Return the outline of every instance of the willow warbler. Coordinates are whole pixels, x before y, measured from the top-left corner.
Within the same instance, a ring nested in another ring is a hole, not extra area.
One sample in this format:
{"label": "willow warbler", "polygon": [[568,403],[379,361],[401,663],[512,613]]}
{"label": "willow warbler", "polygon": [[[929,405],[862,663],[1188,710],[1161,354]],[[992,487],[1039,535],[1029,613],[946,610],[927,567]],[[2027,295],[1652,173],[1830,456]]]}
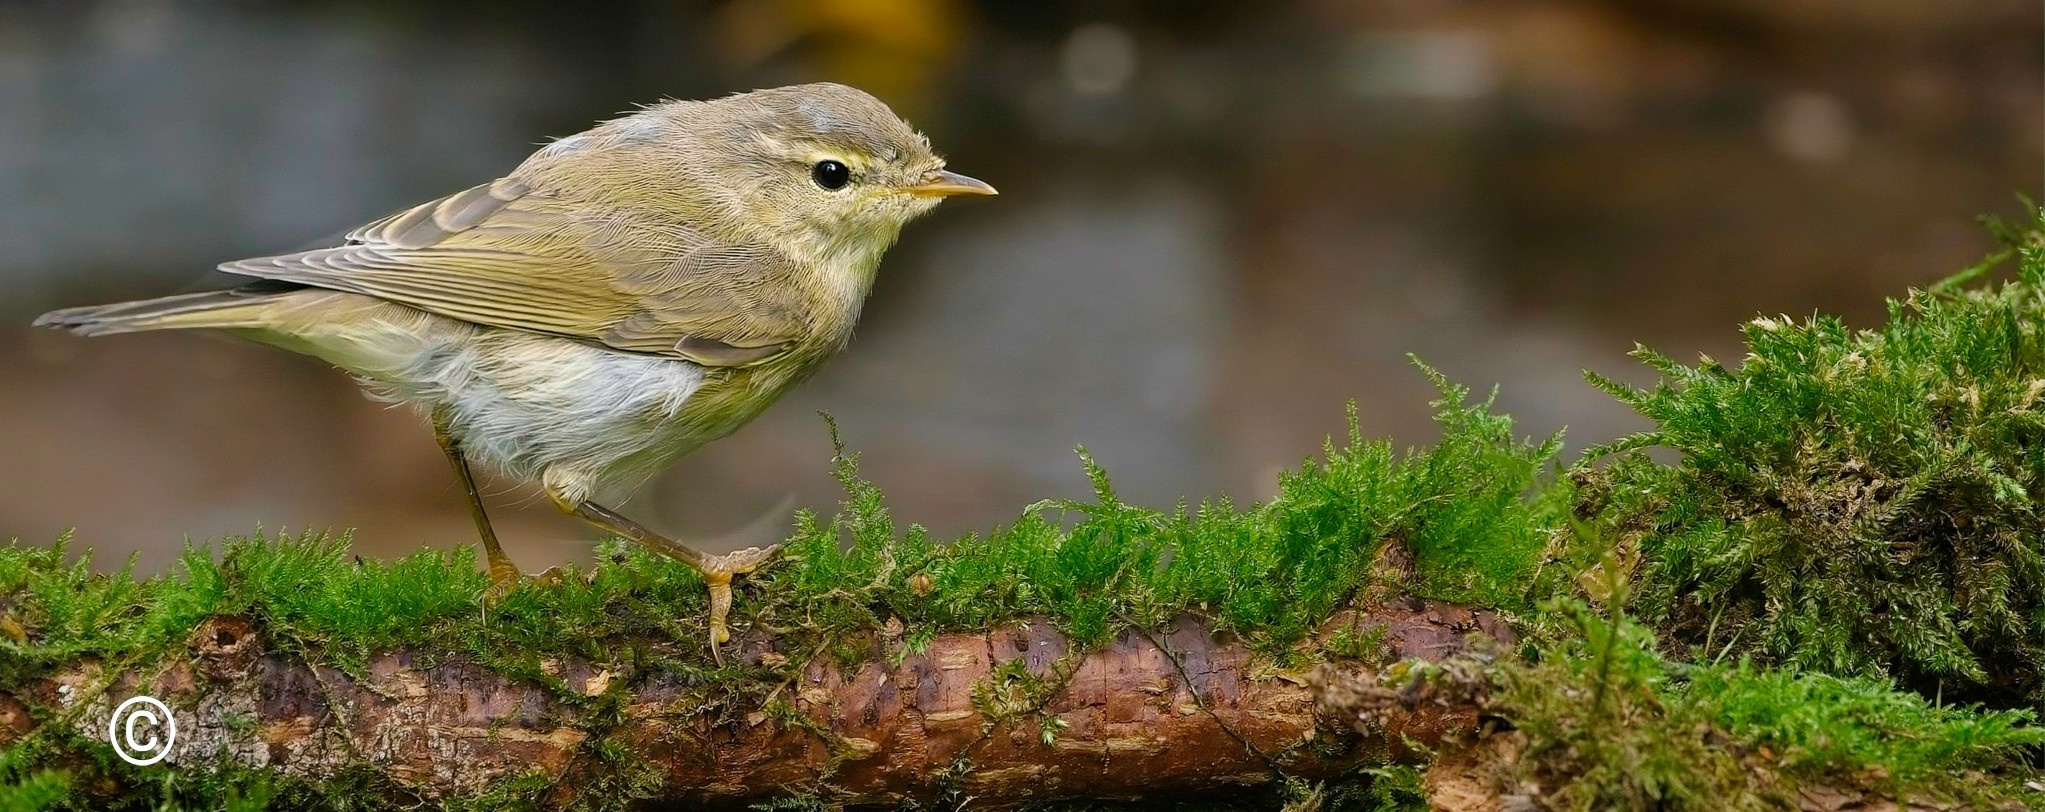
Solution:
{"label": "willow warbler", "polygon": [[236,289],[50,312],[35,322],[87,336],[175,328],[216,328],[325,360],[358,376],[376,397],[413,404],[429,415],[442,448],[459,477],[497,585],[520,577],[496,539],[469,468],[470,458],[539,483],[561,510],[684,561],[709,584],[711,649],[727,640],[732,578],[765,564],[779,545],[714,556],[661,536],[599,503],[700,446],[735,431],[846,346],[881,259],[904,225],[952,194],[994,195],[987,183],[949,171],[924,138],[876,98],[841,84],[809,84],[696,101],[667,101],[546,145],[507,176],[363,225],[334,247],[224,263],[220,269],[257,280]]}

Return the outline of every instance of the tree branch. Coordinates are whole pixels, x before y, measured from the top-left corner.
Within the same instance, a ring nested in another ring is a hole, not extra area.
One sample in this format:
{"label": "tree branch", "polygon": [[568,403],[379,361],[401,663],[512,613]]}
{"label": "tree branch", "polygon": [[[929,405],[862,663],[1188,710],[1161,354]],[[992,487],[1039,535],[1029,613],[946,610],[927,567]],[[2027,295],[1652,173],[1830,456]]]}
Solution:
{"label": "tree branch", "polygon": [[[108,710],[127,696],[146,693],[167,702],[178,719],[178,741],[167,763],[174,769],[236,765],[315,783],[369,770],[394,794],[436,799],[471,797],[520,778],[546,783],[545,804],[562,807],[621,786],[667,801],[732,807],[805,791],[831,803],[941,803],[970,797],[1003,805],[1049,799],[1163,798],[1271,782],[1281,777],[1327,779],[1403,757],[1465,720],[1410,720],[1398,730],[1359,734],[1348,719],[1323,717],[1305,680],[1260,666],[1245,646],[1199,617],[1185,616],[1159,630],[1127,630],[1101,650],[1080,651],[1044,620],[937,637],[920,653],[847,665],[818,657],[799,669],[788,691],[740,693],[700,672],[650,667],[627,673],[600,670],[573,658],[542,661],[550,683],[507,676],[466,661],[429,662],[414,651],[393,651],[373,659],[362,675],[310,664],[288,647],[273,649],[247,619],[217,616],[194,632],[189,647],[144,672],[105,674],[95,661],[57,670],[13,696],[0,693],[0,745],[34,733],[26,718],[59,719],[68,695],[101,680],[114,684],[71,724],[84,737],[104,742]],[[1435,602],[1403,601],[1342,613],[1323,630],[1382,628],[1384,658],[1440,658],[1467,648],[1465,635],[1510,637],[1490,614]],[[756,640],[741,653],[751,667],[785,656]],[[998,700],[1003,679],[1022,681],[1027,703]],[[757,707],[738,703],[745,696],[766,697]],[[1354,660],[1336,670],[1367,668]]]}

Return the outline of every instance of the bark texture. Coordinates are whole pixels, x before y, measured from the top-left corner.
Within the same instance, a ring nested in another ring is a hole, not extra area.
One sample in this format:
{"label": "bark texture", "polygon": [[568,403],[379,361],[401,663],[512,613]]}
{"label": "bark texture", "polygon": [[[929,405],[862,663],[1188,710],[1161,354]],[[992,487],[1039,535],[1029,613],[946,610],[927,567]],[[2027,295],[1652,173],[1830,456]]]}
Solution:
{"label": "bark texture", "polygon": [[[787,680],[750,693],[670,671],[617,672],[570,659],[542,663],[553,688],[458,661],[430,663],[414,652],[396,651],[373,660],[362,678],[266,648],[262,634],[241,618],[216,617],[193,634],[188,652],[147,673],[115,673],[86,661],[0,700],[0,741],[26,732],[29,711],[103,742],[110,708],[129,696],[145,693],[167,702],[179,721],[171,765],[243,764],[317,781],[367,767],[408,793],[433,799],[474,794],[501,780],[535,773],[549,780],[551,805],[632,784],[661,800],[729,807],[802,792],[844,804],[942,803],[972,797],[977,808],[1060,798],[1171,798],[1295,777],[1322,779],[1412,756],[1407,748],[1474,725],[1474,709],[1450,707],[1399,715],[1398,724],[1362,730],[1317,702],[1318,679],[1258,670],[1245,646],[1189,615],[1158,631],[1127,631],[1102,650],[1078,651],[1046,622],[1020,623],[979,634],[940,635],[921,653],[845,667],[818,657]],[[1504,639],[1511,634],[1489,613],[1433,602],[1401,600],[1341,614],[1323,629],[1380,638],[1383,658],[1442,658],[1465,650],[1474,638]],[[743,652],[749,662],[773,664],[790,655],[756,642]],[[1335,676],[1369,667],[1359,662],[1332,666]]]}

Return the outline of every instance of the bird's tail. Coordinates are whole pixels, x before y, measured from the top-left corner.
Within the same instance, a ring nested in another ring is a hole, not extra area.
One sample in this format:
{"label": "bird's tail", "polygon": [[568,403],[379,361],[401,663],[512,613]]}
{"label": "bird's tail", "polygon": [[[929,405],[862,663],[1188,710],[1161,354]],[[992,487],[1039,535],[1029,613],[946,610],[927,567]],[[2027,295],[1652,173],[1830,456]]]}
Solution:
{"label": "bird's tail", "polygon": [[264,310],[282,291],[270,286],[246,286],[237,289],[179,295],[147,300],[62,309],[43,314],[34,321],[34,325],[63,329],[84,337],[163,329],[198,328],[251,328],[265,325]]}

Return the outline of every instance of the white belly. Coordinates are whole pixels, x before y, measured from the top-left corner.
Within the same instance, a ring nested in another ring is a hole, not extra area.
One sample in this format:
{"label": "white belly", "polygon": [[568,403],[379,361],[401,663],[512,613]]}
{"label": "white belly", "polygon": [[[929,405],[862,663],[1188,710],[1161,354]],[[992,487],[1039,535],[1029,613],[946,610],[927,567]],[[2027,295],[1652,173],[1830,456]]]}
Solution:
{"label": "white belly", "polygon": [[376,397],[446,414],[452,432],[472,458],[516,476],[541,479],[578,497],[594,496],[592,491],[632,485],[710,439],[675,418],[704,380],[705,369],[691,362],[623,353],[564,338],[468,324],[393,305],[367,302],[357,317],[294,331],[290,336],[253,336],[321,357],[362,377]]}
{"label": "white belly", "polygon": [[402,399],[446,408],[452,430],[472,456],[519,476],[559,478],[568,473],[607,484],[631,485],[702,442],[675,418],[704,378],[704,368],[688,362],[619,353],[570,340],[501,330],[486,330],[468,346],[452,352],[429,354],[395,388]]}

